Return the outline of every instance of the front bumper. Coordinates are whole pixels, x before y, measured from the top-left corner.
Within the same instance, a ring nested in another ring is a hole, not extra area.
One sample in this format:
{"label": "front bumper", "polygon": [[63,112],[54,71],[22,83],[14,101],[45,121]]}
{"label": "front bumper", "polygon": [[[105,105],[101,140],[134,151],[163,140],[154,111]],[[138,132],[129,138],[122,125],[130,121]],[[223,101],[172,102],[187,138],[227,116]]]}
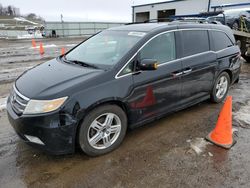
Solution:
{"label": "front bumper", "polygon": [[[54,155],[73,153],[75,149],[75,136],[77,125],[77,123],[70,115],[61,113],[57,111],[52,113],[47,114],[35,115],[23,115],[19,116],[13,111],[10,102],[8,98],[7,105],[7,110],[8,118],[12,126],[21,139],[25,141],[28,144],[51,154],[56,154]],[[29,139],[33,137],[39,139]],[[40,139],[40,143],[35,141]]]}

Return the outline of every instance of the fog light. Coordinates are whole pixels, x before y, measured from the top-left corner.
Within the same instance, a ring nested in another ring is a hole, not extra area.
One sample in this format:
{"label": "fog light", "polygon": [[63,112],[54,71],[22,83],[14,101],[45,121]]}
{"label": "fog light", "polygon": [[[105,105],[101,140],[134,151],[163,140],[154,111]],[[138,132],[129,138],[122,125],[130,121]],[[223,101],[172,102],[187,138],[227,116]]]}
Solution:
{"label": "fog light", "polygon": [[28,135],[24,135],[29,141],[37,144],[44,145],[46,145],[37,137],[36,137]]}

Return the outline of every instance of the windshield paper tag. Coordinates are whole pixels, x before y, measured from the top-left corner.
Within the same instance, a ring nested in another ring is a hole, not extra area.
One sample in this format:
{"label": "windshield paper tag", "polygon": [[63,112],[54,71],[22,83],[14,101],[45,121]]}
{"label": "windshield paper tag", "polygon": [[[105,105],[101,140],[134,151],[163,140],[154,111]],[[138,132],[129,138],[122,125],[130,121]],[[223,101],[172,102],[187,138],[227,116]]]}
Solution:
{"label": "windshield paper tag", "polygon": [[133,36],[143,37],[146,33],[142,32],[129,32],[128,35]]}

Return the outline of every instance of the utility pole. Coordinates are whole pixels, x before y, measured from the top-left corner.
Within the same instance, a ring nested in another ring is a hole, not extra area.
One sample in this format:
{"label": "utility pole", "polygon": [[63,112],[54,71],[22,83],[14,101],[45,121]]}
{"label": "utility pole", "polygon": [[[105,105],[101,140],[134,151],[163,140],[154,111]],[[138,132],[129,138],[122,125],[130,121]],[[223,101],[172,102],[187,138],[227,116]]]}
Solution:
{"label": "utility pole", "polygon": [[209,12],[210,11],[211,1],[212,0],[208,0],[208,5],[207,12]]}
{"label": "utility pole", "polygon": [[61,20],[62,28],[63,38],[64,36],[64,24],[63,21],[64,23],[63,19],[63,15],[61,13]]}
{"label": "utility pole", "polygon": [[134,0],[132,3],[132,23],[135,22],[134,17]]}

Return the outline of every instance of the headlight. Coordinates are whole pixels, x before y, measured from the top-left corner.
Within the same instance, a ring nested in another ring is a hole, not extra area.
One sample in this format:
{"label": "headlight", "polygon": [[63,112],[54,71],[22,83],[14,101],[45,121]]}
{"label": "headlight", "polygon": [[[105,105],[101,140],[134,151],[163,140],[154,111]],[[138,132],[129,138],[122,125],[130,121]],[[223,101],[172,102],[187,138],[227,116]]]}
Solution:
{"label": "headlight", "polygon": [[63,104],[67,99],[69,97],[62,97],[64,98],[60,98],[52,100],[30,100],[27,105],[23,113],[24,114],[33,114],[44,113],[54,111],[56,110],[63,105]]}

